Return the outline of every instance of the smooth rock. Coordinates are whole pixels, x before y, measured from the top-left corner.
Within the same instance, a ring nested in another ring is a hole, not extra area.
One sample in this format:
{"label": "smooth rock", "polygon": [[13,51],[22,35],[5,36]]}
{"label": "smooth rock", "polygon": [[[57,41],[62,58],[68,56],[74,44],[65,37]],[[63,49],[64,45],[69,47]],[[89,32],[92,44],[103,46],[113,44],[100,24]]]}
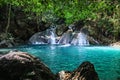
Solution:
{"label": "smooth rock", "polygon": [[0,80],[56,80],[54,75],[48,67],[37,58],[33,56],[32,56],[25,52],[15,51],[11,51],[10,53],[0,56]]}

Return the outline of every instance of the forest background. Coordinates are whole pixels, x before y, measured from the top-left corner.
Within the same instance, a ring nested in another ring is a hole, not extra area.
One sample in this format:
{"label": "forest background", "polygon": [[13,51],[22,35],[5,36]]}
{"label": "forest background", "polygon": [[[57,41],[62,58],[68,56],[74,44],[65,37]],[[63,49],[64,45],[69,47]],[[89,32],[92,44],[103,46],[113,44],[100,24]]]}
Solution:
{"label": "forest background", "polygon": [[108,44],[119,41],[120,39],[120,0],[0,0],[0,42],[2,42],[4,40],[15,41],[13,42],[19,43],[23,43],[27,42],[32,35],[37,32],[41,32],[47,29],[53,25],[57,26],[56,33],[56,34],[60,36],[67,30],[68,26],[72,24],[76,25],[81,26],[81,22],[85,23],[83,24],[85,25],[81,27],[85,27],[88,30],[89,34],[87,35],[91,36],[101,44],[105,45]]}

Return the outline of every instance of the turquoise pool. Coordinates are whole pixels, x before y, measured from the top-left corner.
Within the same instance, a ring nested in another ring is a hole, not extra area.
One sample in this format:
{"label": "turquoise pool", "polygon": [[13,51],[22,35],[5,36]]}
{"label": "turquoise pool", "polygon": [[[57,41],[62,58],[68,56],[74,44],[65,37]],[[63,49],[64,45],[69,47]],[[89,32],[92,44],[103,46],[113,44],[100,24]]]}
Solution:
{"label": "turquoise pool", "polygon": [[26,46],[22,46],[14,48],[4,49],[0,49],[0,51],[4,51],[13,49],[17,49],[23,51],[28,52],[33,55],[39,58],[50,67],[51,70],[55,73],[56,73],[62,70],[69,70],[71,71],[75,69],[84,61],[89,61],[94,64],[96,70],[100,79],[101,80],[120,80],[120,49],[104,46],[88,46],[84,47],[80,46],[61,45],[24,45]]}

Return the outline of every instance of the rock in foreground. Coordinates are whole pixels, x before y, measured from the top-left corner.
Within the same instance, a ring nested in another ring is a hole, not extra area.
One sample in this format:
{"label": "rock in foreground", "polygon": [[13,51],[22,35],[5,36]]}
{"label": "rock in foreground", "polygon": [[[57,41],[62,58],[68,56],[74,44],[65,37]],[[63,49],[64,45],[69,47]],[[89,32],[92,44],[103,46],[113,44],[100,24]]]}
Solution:
{"label": "rock in foreground", "polygon": [[39,60],[33,56],[30,55],[24,52],[11,52],[7,54],[0,57],[0,80],[56,80],[54,75],[48,67]]}
{"label": "rock in foreground", "polygon": [[87,61],[85,62],[83,62],[77,69],[72,72],[67,71],[63,71],[59,72],[59,80],[99,80],[98,76],[94,68],[94,65]]}
{"label": "rock in foreground", "polygon": [[97,73],[95,71],[93,64],[92,64],[89,62],[83,62],[77,69],[72,72],[67,71],[63,71],[59,72],[57,76],[55,76],[47,66],[38,59],[33,56],[30,55],[30,54],[23,52],[17,51],[13,51],[15,52],[11,52],[7,54],[0,56],[0,80],[99,80],[98,77]]}

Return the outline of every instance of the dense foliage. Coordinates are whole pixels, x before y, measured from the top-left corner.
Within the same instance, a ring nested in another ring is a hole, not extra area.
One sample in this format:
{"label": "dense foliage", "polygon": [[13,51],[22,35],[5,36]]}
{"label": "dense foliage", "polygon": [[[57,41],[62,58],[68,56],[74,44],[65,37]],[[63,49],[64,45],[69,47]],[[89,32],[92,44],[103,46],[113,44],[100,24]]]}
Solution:
{"label": "dense foliage", "polygon": [[[25,15],[27,20],[34,20],[36,23],[35,28],[36,26],[38,30],[41,26],[39,26],[41,21],[48,23],[55,23],[58,19],[62,18],[65,20],[65,24],[68,25],[69,25],[79,20],[83,20],[87,22],[84,23],[89,27],[87,27],[89,30],[91,35],[99,39],[104,38],[112,38],[112,40],[116,40],[115,41],[120,39],[120,2],[119,0],[0,0],[0,6],[1,8],[5,6],[7,7],[6,11],[7,15],[6,20],[7,20],[6,29],[6,33],[8,32],[10,25],[11,16],[12,18],[14,15],[11,9],[18,10],[19,12],[19,8]],[[0,18],[2,16],[3,18],[2,14],[0,14]],[[96,35],[100,35],[99,37]]]}

